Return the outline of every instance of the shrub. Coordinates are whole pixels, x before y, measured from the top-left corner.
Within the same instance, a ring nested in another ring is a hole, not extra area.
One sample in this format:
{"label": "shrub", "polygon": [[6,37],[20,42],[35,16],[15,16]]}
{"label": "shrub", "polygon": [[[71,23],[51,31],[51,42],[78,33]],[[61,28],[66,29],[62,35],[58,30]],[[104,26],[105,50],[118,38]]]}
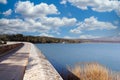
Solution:
{"label": "shrub", "polygon": [[[68,67],[68,70],[74,74],[75,76],[79,78],[79,80],[115,80],[113,79],[117,80],[120,80],[120,78],[115,78],[117,79],[113,78],[115,79],[112,78],[116,76],[113,76],[113,73],[107,69],[107,68],[102,66],[102,65],[96,63],[92,63],[90,64],[85,64],[85,65],[81,67],[80,65],[77,65],[73,68]],[[68,80],[72,80],[74,79],[70,79]]]}

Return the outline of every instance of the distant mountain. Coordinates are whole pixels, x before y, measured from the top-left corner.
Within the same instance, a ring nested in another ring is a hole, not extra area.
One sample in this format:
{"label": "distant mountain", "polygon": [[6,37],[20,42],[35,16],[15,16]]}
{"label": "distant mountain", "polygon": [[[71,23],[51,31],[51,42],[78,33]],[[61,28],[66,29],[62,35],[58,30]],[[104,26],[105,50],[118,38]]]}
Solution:
{"label": "distant mountain", "polygon": [[110,36],[112,37],[107,37],[94,39],[92,40],[96,41],[100,41],[105,42],[103,41],[108,42],[120,42],[120,36]]}

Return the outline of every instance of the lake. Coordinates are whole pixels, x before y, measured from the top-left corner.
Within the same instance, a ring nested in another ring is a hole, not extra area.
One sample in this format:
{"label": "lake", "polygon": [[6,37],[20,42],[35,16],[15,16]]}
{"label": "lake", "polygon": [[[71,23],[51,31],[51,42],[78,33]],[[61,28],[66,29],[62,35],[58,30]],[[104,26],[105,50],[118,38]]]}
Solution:
{"label": "lake", "polygon": [[120,71],[120,44],[116,43],[89,43],[73,44],[61,44],[57,43],[59,44],[35,44],[46,57],[56,69],[59,73],[60,73],[65,70],[67,66],[73,66],[77,63],[83,63],[96,62],[102,65],[107,67],[107,68],[112,70],[115,71]]}

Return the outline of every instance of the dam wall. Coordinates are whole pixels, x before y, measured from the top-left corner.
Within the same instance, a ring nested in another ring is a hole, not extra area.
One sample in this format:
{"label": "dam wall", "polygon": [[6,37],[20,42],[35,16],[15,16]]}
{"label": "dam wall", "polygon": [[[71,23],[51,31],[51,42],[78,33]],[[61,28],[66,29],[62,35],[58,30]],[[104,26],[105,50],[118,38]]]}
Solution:
{"label": "dam wall", "polygon": [[47,59],[35,45],[31,43],[29,43],[31,47],[28,61],[28,64],[25,71],[24,78],[23,80],[64,80],[62,78],[56,70],[52,65]]}

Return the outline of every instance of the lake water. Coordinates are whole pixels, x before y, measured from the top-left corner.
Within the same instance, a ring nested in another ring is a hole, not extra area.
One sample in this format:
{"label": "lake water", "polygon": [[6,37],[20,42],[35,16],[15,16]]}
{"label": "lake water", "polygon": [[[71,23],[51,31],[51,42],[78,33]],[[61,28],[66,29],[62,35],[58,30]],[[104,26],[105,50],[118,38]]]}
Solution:
{"label": "lake water", "polygon": [[35,44],[41,51],[52,64],[57,70],[60,74],[69,64],[69,66],[73,66],[77,63],[83,63],[96,62],[103,65],[104,66],[105,66],[110,69],[114,71],[120,71],[120,44],[114,43],[83,43],[79,44]]}

